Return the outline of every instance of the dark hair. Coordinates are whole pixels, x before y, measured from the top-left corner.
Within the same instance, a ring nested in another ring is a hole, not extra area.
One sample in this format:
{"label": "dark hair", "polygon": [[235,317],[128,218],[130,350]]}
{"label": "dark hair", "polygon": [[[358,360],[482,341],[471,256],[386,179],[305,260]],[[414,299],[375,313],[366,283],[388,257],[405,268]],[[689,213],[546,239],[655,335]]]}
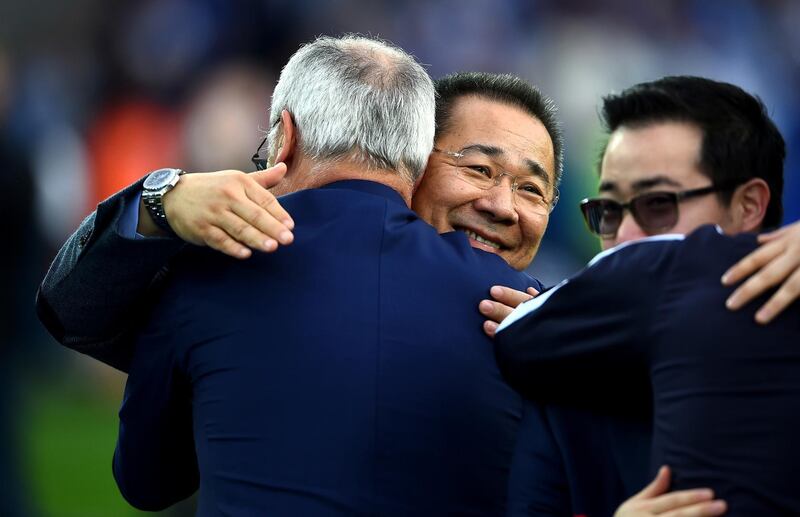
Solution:
{"label": "dark hair", "polygon": [[528,82],[518,77],[507,74],[496,74],[480,72],[463,72],[448,75],[433,82],[437,91],[436,107],[436,139],[443,132],[448,130],[454,102],[464,96],[473,95],[519,107],[541,121],[552,140],[554,155],[556,185],[560,184],[563,168],[563,135],[557,117],[557,107],[553,101]]}
{"label": "dark hair", "polygon": [[[702,132],[700,169],[716,185],[738,185],[752,178],[762,178],[768,184],[771,194],[762,226],[766,228],[779,226],[782,218],[783,165],[786,153],[784,139],[768,114],[762,101],[734,85],[693,76],[675,76],[638,84],[620,93],[607,96],[603,99],[601,120],[609,134],[621,126],[639,126],[668,121],[687,122],[696,125]],[[727,206],[733,197],[731,190],[719,193],[720,200]]]}

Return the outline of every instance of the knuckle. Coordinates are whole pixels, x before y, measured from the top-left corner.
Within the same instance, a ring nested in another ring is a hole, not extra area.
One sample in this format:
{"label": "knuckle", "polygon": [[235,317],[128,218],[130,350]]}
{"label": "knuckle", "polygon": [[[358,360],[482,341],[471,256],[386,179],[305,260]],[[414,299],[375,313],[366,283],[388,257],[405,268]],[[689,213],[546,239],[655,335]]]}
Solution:
{"label": "knuckle", "polygon": [[206,237],[210,236],[211,232],[211,225],[202,220],[198,220],[193,222],[190,226],[194,229],[194,233],[200,236]]}
{"label": "knuckle", "polygon": [[241,188],[240,183],[236,177],[230,179],[232,181],[228,181],[220,187],[220,191],[225,197],[232,198],[238,198]]}
{"label": "knuckle", "polygon": [[253,200],[260,208],[264,210],[268,210],[272,209],[275,203],[275,199],[273,195],[266,191],[261,188],[262,192],[250,196]]}
{"label": "knuckle", "polygon": [[265,233],[274,234],[278,234],[281,228],[277,227],[280,225],[275,219],[270,216],[266,214],[260,213],[257,218],[255,222],[255,226]]}
{"label": "knuckle", "polygon": [[277,204],[277,200],[274,195],[268,192],[265,192],[265,195],[260,204],[260,205],[266,209],[270,208]]}
{"label": "knuckle", "polygon": [[254,227],[261,231],[266,233],[270,233],[271,226],[269,219],[260,213],[256,213],[251,219]]}
{"label": "knuckle", "polygon": [[213,202],[209,203],[208,208],[209,212],[214,215],[219,215],[225,211],[226,209],[226,205],[222,203],[218,202]]}
{"label": "knuckle", "polygon": [[207,243],[212,246],[218,248],[223,248],[227,240],[224,236],[219,233],[214,232],[207,236]]}
{"label": "knuckle", "polygon": [[247,231],[250,226],[246,224],[237,224],[232,230],[234,236],[240,239],[246,236]]}

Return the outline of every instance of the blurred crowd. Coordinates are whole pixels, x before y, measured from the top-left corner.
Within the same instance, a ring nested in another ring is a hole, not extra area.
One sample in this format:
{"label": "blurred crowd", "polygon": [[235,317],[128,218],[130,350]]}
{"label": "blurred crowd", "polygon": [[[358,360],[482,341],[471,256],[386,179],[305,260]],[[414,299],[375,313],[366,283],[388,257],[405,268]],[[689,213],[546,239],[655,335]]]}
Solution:
{"label": "blurred crowd", "polygon": [[[531,81],[558,102],[567,139],[566,162],[561,199],[531,271],[548,285],[577,270],[598,248],[580,221],[577,202],[596,191],[595,163],[603,141],[596,110],[601,96],[638,82],[672,74],[694,74],[732,82],[762,97],[788,144],[784,222],[800,219],[800,37],[800,2],[789,0],[681,0],[657,2],[630,0],[445,0],[439,1],[331,0],[8,0],[0,5],[0,201],[5,239],[0,336],[0,515],[123,515],[126,507],[114,490],[109,466],[116,429],[115,416],[123,378],[60,349],[38,327],[33,310],[34,289],[59,246],[97,202],[156,168],[170,166],[188,170],[251,169],[249,159],[263,134],[271,92],[281,66],[299,45],[317,35],[356,32],[380,36],[405,48],[425,64],[433,78],[461,70],[511,72]],[[87,434],[103,437],[85,444],[98,447],[94,455],[72,439]],[[63,411],[63,417],[52,417],[55,406]]]}

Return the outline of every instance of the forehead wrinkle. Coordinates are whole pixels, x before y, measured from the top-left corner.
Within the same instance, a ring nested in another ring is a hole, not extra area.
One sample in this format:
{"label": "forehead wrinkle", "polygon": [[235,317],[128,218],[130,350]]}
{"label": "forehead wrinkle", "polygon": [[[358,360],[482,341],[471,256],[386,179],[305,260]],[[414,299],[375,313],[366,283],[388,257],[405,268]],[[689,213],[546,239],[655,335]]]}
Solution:
{"label": "forehead wrinkle", "polygon": [[464,147],[458,151],[462,153],[466,151],[477,151],[492,157],[500,156],[504,156],[506,155],[505,151],[501,148],[495,146],[477,143],[475,144],[471,144]]}
{"label": "forehead wrinkle", "polygon": [[[463,153],[467,151],[477,151],[494,158],[505,158],[510,154],[500,147],[478,143],[465,146],[458,152]],[[529,174],[540,178],[550,186],[552,182],[549,172],[538,162],[530,158],[524,158],[523,163]]]}

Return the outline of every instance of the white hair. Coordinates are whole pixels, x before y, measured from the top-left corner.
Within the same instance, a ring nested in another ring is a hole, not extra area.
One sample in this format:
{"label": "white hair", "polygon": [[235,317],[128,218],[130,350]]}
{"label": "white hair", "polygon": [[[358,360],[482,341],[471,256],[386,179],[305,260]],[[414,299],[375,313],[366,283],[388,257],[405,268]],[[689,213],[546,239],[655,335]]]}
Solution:
{"label": "white hair", "polygon": [[404,51],[385,42],[365,37],[349,35],[340,38],[322,37],[301,47],[290,59],[283,69],[273,94],[270,115],[269,149],[279,148],[280,118],[283,108],[290,112],[297,128],[299,148],[307,155],[320,162],[343,159],[357,160],[370,169],[386,169],[396,171],[415,181],[422,174],[433,145],[435,126],[435,93],[432,81],[420,64]]}

